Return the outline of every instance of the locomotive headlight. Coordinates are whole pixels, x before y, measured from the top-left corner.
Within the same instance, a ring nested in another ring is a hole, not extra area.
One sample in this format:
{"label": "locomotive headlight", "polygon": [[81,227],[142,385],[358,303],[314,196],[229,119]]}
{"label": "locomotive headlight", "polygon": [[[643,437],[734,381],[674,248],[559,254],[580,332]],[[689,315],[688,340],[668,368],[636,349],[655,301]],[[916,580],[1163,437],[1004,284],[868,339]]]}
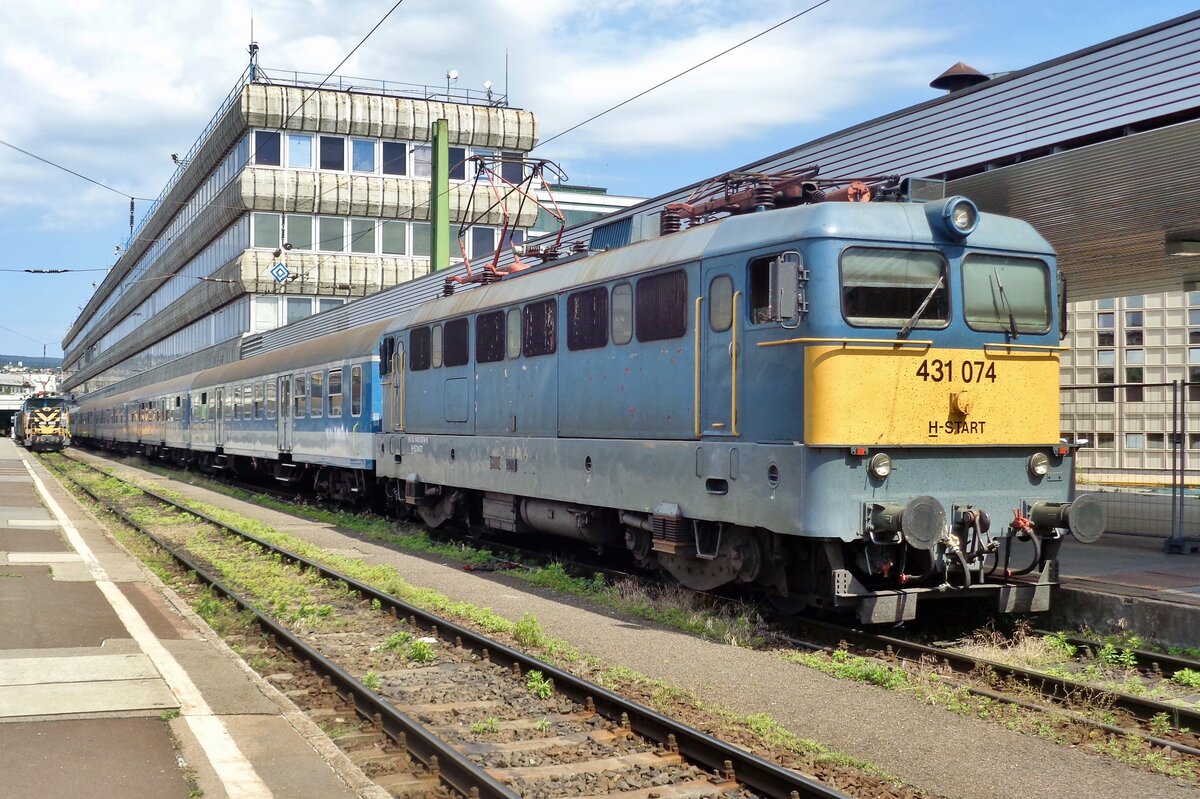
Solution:
{"label": "locomotive headlight", "polygon": [[940,219],[941,225],[947,234],[958,239],[963,239],[972,233],[976,228],[979,222],[979,213],[977,208],[971,200],[961,196],[957,196],[946,199],[941,207]]}
{"label": "locomotive headlight", "polygon": [[1048,456],[1044,453],[1039,452],[1030,456],[1028,460],[1027,465],[1030,474],[1036,477],[1044,476],[1048,473],[1050,464]]}
{"label": "locomotive headlight", "polygon": [[884,453],[877,453],[872,455],[869,461],[869,469],[874,476],[880,479],[886,478],[890,473],[892,469],[892,462],[890,456]]}

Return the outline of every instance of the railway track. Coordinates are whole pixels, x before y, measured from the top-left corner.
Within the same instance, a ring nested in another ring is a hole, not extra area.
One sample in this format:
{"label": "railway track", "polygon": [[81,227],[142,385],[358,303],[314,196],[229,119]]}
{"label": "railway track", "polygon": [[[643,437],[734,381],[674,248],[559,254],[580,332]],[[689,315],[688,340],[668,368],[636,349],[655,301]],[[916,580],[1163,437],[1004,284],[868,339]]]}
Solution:
{"label": "railway track", "polygon": [[[845,795],[814,780],[703,733],[451,621],[436,616],[362,582],[142,487],[116,503],[60,468],[56,471],[172,556],[184,568],[250,614],[275,647],[303,665],[309,676],[284,675],[288,694],[306,703],[311,716],[339,734],[332,736],[367,773],[393,795],[491,797],[605,796],[615,799],[696,799],[720,795],[732,798],[831,799]],[[219,558],[203,543],[200,556],[179,543],[185,536],[190,542],[223,540],[235,551],[281,561],[307,574],[328,600],[298,625],[283,622],[261,611],[262,599],[245,595],[211,564]],[[107,478],[121,479],[84,462],[70,459]],[[147,502],[171,512],[147,512]],[[309,628],[299,635],[293,626]]]}
{"label": "railway track", "polygon": [[[1116,735],[1133,736],[1188,756],[1200,756],[1200,712],[1196,708],[1100,687],[1081,681],[966,654],[946,647],[924,644],[903,638],[865,631],[853,627],[808,619],[796,623],[803,630],[816,633],[818,639],[789,637],[788,642],[802,649],[830,651],[842,641],[855,650],[891,663],[902,661],[940,668],[960,677],[994,676],[999,682],[1015,684],[1031,689],[1060,712],[1067,712],[1073,720]],[[1120,711],[1138,726],[1126,727],[1097,721],[1068,709],[1072,701]],[[961,687],[978,696],[1039,711],[1050,710],[1049,706],[1036,704],[1004,692],[962,683]],[[1156,719],[1165,718],[1173,728],[1172,738],[1147,732]],[[1200,664],[1168,655],[1181,668],[1195,668]],[[1152,660],[1156,653],[1146,652],[1146,663],[1161,662]]]}

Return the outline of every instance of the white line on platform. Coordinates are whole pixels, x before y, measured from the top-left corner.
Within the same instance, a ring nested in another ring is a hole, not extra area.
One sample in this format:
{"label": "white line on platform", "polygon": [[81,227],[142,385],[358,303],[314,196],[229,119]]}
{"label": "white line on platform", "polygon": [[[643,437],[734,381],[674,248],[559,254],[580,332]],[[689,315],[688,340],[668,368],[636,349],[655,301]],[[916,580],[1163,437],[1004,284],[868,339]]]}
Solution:
{"label": "white line on platform", "polygon": [[21,459],[47,507],[59,522],[69,542],[87,565],[97,585],[134,639],[151,660],[181,705],[181,712],[226,790],[230,798],[264,799],[273,795],[233,739],[223,721],[215,715],[188,674],[154,634],[130,601],[108,577],[105,570],[73,524],[47,489],[27,460]]}

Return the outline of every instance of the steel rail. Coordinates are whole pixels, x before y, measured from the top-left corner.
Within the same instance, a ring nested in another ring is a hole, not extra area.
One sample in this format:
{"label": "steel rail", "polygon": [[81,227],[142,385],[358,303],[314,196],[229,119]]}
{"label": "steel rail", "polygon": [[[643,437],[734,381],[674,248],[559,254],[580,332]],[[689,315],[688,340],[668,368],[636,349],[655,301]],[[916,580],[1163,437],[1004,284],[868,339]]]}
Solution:
{"label": "steel rail", "polygon": [[[276,646],[337,686],[342,696],[353,701],[356,710],[364,719],[381,722],[384,731],[394,740],[402,744],[412,756],[462,796],[478,796],[487,799],[520,799],[518,795],[450,745],[433,735],[423,726],[318,652],[273,619],[260,613],[247,600],[180,549],[147,529],[118,507],[70,476],[60,472],[76,486],[131,527],[150,539],[179,563],[243,610],[252,614],[260,628],[273,639]],[[229,526],[151,492],[144,492],[154,498],[224,529]],[[120,478],[81,461],[75,461],[109,477]]]}
{"label": "steel rail", "polygon": [[[947,664],[955,673],[968,674],[981,667],[991,670],[999,676],[1020,681],[1050,699],[1062,701],[1078,696],[1096,697],[1124,710],[1142,722],[1148,723],[1156,716],[1164,713],[1177,729],[1185,727],[1194,730],[1200,728],[1200,712],[1194,709],[1097,687],[1076,681],[881,634],[871,633],[846,626],[806,619],[801,624],[846,641],[861,649],[886,652],[904,660],[919,662],[933,661]],[[1133,735],[1156,745],[1194,756],[1200,756],[1200,749],[1141,732],[1098,722],[1073,712],[1057,709],[1077,720],[1115,734]],[[988,690],[962,686],[972,693],[1034,709],[1047,710],[1034,704]],[[824,649],[830,648],[798,641],[811,648]]]}
{"label": "steel rail", "polygon": [[[536,669],[553,681],[556,690],[584,705],[590,700],[600,714],[612,720],[627,716],[633,731],[664,746],[669,746],[673,738],[679,754],[692,763],[717,772],[723,772],[765,797],[776,799],[848,799],[845,795],[797,772],[766,760],[688,726],[556,667],[376,589],[371,586],[171,499],[85,462],[69,458],[100,473],[131,485],[144,494],[237,535],[293,563],[313,570],[323,577],[343,582],[365,599],[376,600],[399,618],[415,619],[419,626],[428,628],[439,638],[488,654],[493,662],[510,667],[517,664],[523,672]],[[364,694],[375,695],[355,681]]]}

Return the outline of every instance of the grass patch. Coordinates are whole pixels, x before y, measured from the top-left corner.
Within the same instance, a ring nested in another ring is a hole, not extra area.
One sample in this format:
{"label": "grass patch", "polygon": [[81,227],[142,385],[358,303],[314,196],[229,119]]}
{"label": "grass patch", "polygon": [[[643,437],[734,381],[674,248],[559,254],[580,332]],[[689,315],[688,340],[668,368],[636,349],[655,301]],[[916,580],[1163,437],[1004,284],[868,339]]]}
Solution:
{"label": "grass patch", "polygon": [[853,655],[844,649],[838,648],[831,653],[821,652],[792,652],[784,656],[786,660],[813,668],[839,679],[846,679],[875,685],[891,690],[911,685],[911,678],[908,672],[892,667],[875,660]]}

